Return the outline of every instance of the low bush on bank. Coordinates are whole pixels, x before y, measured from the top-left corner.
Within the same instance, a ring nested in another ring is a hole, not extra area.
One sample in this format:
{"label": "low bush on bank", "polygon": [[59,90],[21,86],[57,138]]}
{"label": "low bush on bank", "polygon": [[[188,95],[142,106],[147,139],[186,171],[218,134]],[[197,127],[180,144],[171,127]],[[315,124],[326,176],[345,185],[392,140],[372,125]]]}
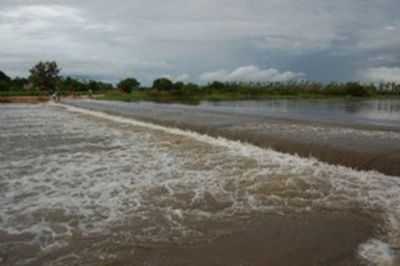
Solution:
{"label": "low bush on bank", "polygon": [[165,79],[156,81],[154,86],[150,88],[144,88],[127,93],[115,90],[108,92],[98,99],[129,101],[145,101],[168,102],[190,102],[195,103],[201,101],[219,101],[242,100],[252,100],[272,98],[322,98],[345,97],[355,97],[359,98],[383,96],[388,96],[395,97],[400,96],[400,86],[395,84],[390,84],[377,86],[373,84],[364,84],[356,82],[340,83],[333,83],[325,84],[305,81],[291,82],[251,83],[227,83],[215,82],[201,86],[190,83],[190,84],[166,82]]}
{"label": "low bush on bank", "polygon": [[9,90],[7,91],[0,91],[0,97],[12,97],[29,96],[47,96],[47,94],[39,91],[37,90]]}

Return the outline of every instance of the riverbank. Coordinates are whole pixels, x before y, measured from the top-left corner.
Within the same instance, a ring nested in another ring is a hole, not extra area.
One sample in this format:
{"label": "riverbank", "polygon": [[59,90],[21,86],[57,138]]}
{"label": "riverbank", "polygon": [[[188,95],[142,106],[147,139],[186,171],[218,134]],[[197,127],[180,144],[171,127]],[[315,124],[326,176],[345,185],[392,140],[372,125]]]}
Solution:
{"label": "riverbank", "polygon": [[306,93],[302,92],[298,94],[271,93],[259,94],[255,95],[235,92],[218,92],[218,91],[211,93],[196,93],[184,94],[147,90],[142,90],[138,91],[134,91],[130,93],[125,93],[118,91],[111,91],[94,98],[100,100],[112,101],[131,102],[149,101],[157,103],[180,103],[192,105],[196,105],[203,101],[212,101],[216,102],[225,101],[243,101],[254,100],[258,101],[276,99],[304,99],[335,100],[339,99],[343,100],[348,99],[386,99],[400,99],[400,96],[392,95],[368,95],[361,97],[353,97],[349,95],[344,95],[340,96],[334,95],[327,95],[312,93]]}
{"label": "riverbank", "polygon": [[28,103],[32,104],[37,103],[41,103],[49,101],[50,98],[46,96],[0,96],[0,102],[1,104],[6,103]]}
{"label": "riverbank", "polygon": [[[25,104],[23,103],[29,104],[33,104],[49,102],[52,98],[48,96],[0,96],[0,104],[14,104],[12,103],[21,104]],[[102,95],[96,95],[92,97],[91,97],[87,95],[80,95],[78,96],[65,96],[61,97],[62,99],[67,101],[74,100],[78,100],[91,99],[97,97],[102,97]]]}

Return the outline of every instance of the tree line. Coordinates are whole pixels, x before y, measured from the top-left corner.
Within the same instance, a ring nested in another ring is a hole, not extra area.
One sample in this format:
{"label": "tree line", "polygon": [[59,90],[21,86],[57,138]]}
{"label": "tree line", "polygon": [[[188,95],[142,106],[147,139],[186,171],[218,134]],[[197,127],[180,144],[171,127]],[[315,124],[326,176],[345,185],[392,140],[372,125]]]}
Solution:
{"label": "tree line", "polygon": [[20,77],[12,78],[8,76],[2,71],[0,71],[0,93],[4,95],[49,95],[57,92],[65,95],[84,94],[88,94],[89,91],[94,93],[107,91],[115,89],[114,84],[93,80],[87,80],[66,76],[61,76],[60,74],[61,70],[55,61],[48,62],[40,62],[30,69],[30,74],[28,78],[22,78]]}
{"label": "tree line", "polygon": [[111,92],[113,93],[130,94],[135,91],[145,92],[154,95],[170,95],[180,97],[186,97],[206,95],[218,95],[225,94],[236,95],[240,98],[253,98],[269,96],[305,96],[309,95],[320,96],[340,96],[363,97],[378,95],[393,95],[400,96],[400,84],[391,82],[375,84],[373,83],[368,84],[357,82],[338,82],[324,83],[301,80],[282,82],[221,82],[217,81],[211,82],[205,85],[200,85],[192,83],[174,82],[166,78],[155,79],[151,87],[143,87],[137,79],[133,78],[127,78],[122,80],[116,85],[100,81],[92,80],[84,80],[68,76],[60,76],[61,70],[55,61],[51,62],[40,62],[30,69],[30,74],[28,78],[11,78],[0,70],[0,93],[35,95],[47,95],[57,92],[64,95],[71,95],[105,93]]}

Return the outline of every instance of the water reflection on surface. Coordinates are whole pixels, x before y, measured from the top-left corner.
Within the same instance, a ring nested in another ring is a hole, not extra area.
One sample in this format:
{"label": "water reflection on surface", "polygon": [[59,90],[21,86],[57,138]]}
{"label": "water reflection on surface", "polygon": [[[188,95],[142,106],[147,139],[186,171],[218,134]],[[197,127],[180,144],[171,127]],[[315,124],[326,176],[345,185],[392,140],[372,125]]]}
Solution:
{"label": "water reflection on surface", "polygon": [[200,104],[199,108],[214,109],[233,112],[262,115],[270,117],[281,117],[317,121],[352,123],[363,125],[376,125],[400,128],[400,100],[395,99],[391,100],[279,100],[257,101],[223,102],[204,102]]}

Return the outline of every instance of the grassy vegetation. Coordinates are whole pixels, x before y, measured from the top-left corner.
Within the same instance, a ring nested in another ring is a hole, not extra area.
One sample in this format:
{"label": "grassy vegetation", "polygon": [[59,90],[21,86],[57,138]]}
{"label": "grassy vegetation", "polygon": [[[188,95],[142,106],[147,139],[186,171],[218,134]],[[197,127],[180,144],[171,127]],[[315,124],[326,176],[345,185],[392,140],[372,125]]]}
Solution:
{"label": "grassy vegetation", "polygon": [[130,93],[125,93],[117,90],[115,91],[110,91],[100,96],[96,97],[97,100],[126,101],[124,102],[147,101],[169,103],[177,102],[180,103],[196,104],[202,101],[228,101],[251,100],[274,99],[303,98],[317,98],[315,99],[327,98],[321,95],[305,94],[300,94],[295,96],[289,95],[272,95],[268,94],[260,95],[249,95],[240,93],[224,92],[215,92],[208,94],[204,93],[188,94],[183,95],[165,92],[150,91],[134,91]]}
{"label": "grassy vegetation", "polygon": [[47,94],[43,92],[36,90],[9,90],[7,91],[0,91],[0,97],[12,97],[29,96],[47,96]]}
{"label": "grassy vegetation", "polygon": [[96,99],[103,100],[126,101],[145,101],[164,102],[197,103],[201,101],[227,101],[250,100],[300,98],[322,99],[343,98],[377,98],[375,97],[388,98],[400,97],[400,86],[393,84],[389,84],[377,86],[369,84],[365,85],[358,83],[345,83],[341,84],[337,83],[325,84],[305,82],[265,83],[262,84],[226,83],[215,82],[204,86],[200,86],[193,84],[173,84],[172,87],[160,89],[156,87],[134,90],[128,93],[117,90],[109,91]]}
{"label": "grassy vegetation", "polygon": [[203,99],[197,95],[180,95],[172,94],[168,92],[161,92],[148,90],[134,91],[130,93],[125,93],[121,91],[115,90],[113,91],[109,91],[104,94],[100,96],[96,97],[96,99],[101,100],[124,101],[128,102],[141,101],[165,102],[176,102],[189,103],[187,104],[193,103],[197,103]]}

